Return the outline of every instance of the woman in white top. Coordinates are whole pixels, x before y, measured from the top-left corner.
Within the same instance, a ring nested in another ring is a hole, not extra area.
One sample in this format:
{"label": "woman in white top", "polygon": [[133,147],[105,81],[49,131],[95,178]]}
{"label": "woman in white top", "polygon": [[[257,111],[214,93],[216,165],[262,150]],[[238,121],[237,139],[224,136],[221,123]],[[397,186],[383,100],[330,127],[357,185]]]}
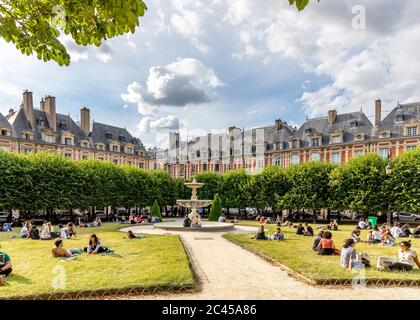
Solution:
{"label": "woman in white top", "polygon": [[399,262],[397,262],[393,263],[388,266],[388,269],[394,271],[411,271],[414,266],[414,262],[420,269],[420,262],[418,258],[417,254],[415,250],[411,249],[411,241],[403,241],[400,243],[399,256]]}
{"label": "woman in white top", "polygon": [[50,240],[51,238],[52,227],[50,222],[46,222],[48,223],[44,224],[41,232],[41,240]]}
{"label": "woman in white top", "polygon": [[29,238],[29,230],[30,228],[28,223],[25,223],[22,228],[20,234],[21,238],[25,239]]}

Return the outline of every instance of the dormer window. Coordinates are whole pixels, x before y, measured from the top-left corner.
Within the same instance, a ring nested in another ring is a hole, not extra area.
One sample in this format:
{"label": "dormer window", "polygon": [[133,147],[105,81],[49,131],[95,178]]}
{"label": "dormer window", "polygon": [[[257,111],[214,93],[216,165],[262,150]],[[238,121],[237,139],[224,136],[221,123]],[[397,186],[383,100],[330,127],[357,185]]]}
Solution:
{"label": "dormer window", "polygon": [[42,119],[37,119],[37,125],[41,127],[45,127],[45,121]]}
{"label": "dormer window", "polygon": [[133,154],[133,148],[131,147],[127,147],[126,149],[126,153]]}
{"label": "dormer window", "polygon": [[105,137],[107,138],[105,139],[112,140],[112,134],[110,133],[106,133]]}
{"label": "dormer window", "polygon": [[379,134],[379,138],[390,138],[391,135],[389,131],[384,131]]}
{"label": "dormer window", "polygon": [[64,145],[73,145],[73,139],[68,137],[65,137],[64,140]]}
{"label": "dormer window", "polygon": [[28,132],[23,132],[22,134],[22,138],[24,138],[26,140],[33,140],[33,134]]}
{"label": "dormer window", "polygon": [[60,123],[59,126],[60,129],[63,130],[67,130],[67,124],[63,123]]}
{"label": "dormer window", "polygon": [[119,141],[121,142],[125,142],[126,140],[127,139],[123,136],[119,136]]}
{"label": "dormer window", "polygon": [[312,132],[311,128],[307,128],[305,131],[305,134],[310,134]]}
{"label": "dormer window", "polygon": [[119,149],[117,145],[112,145],[112,152],[119,152]]}
{"label": "dormer window", "polygon": [[336,131],[332,133],[331,132],[330,139],[330,144],[338,144],[343,143],[343,133],[340,131]]}
{"label": "dormer window", "polygon": [[6,129],[2,129],[1,132],[1,136],[9,136],[10,135],[10,131]]}
{"label": "dormer window", "polygon": [[82,141],[81,144],[82,147],[87,148],[89,147],[89,143],[86,141]]}
{"label": "dormer window", "polygon": [[102,144],[97,144],[96,147],[98,150],[104,150],[105,148],[106,147]]}
{"label": "dormer window", "polygon": [[350,124],[351,128],[356,128],[358,126],[358,122],[356,121],[352,121]]}
{"label": "dormer window", "polygon": [[364,133],[358,133],[354,136],[354,140],[357,141],[363,141],[365,137],[364,138]]}
{"label": "dormer window", "polygon": [[299,148],[299,139],[293,139],[291,143],[291,148]]}
{"label": "dormer window", "polygon": [[50,143],[54,143],[55,141],[54,137],[53,135],[45,134],[43,136],[43,140],[46,142]]}
{"label": "dormer window", "polygon": [[396,116],[396,120],[397,122],[401,122],[404,121],[404,115],[401,114]]}
{"label": "dormer window", "polygon": [[199,158],[200,158],[201,154],[200,155],[200,150],[197,150],[196,153],[196,157]]}

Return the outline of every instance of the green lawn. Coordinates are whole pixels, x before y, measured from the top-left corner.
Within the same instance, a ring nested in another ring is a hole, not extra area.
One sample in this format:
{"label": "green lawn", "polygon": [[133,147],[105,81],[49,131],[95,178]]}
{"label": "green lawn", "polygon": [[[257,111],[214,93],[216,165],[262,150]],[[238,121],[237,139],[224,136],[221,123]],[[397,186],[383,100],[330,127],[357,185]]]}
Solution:
{"label": "green lawn", "polygon": [[[345,283],[352,279],[354,275],[351,271],[340,267],[340,256],[319,256],[312,249],[312,237],[300,236],[295,234],[295,229],[290,229],[284,226],[281,231],[285,233],[286,241],[259,241],[250,239],[251,234],[226,234],[224,237],[248,250],[255,251],[289,268],[293,271],[305,276],[316,283],[324,283],[326,279],[332,282],[336,280]],[[356,246],[356,251],[370,254],[371,260],[372,268],[366,270],[366,280],[373,282],[377,280],[412,281],[420,282],[420,270],[416,268],[413,272],[387,272],[376,269],[376,264],[378,256],[397,256],[398,252],[398,246],[390,247],[383,247],[383,245],[359,243]],[[350,236],[353,226],[344,225],[340,226],[340,230],[333,232],[333,239],[337,248],[341,249],[344,240]],[[411,239],[413,248],[420,249],[420,239]],[[273,234],[276,227],[275,225],[265,225],[269,230],[268,234]],[[248,226],[252,225],[257,226],[257,222],[240,223]],[[367,231],[362,231],[362,240],[366,240]],[[317,232],[314,227],[314,232]]]}
{"label": "green lawn", "polygon": [[[117,231],[122,225],[113,223],[108,223],[99,228],[77,228],[77,238],[70,240],[64,240],[65,248],[81,248],[86,247],[90,233],[95,233],[107,246],[115,251],[115,255],[94,255],[80,254],[75,260],[64,262],[52,257],[50,251],[53,245],[53,241],[9,239],[10,234],[18,234],[19,230],[15,229],[13,233],[0,232],[1,251],[5,252],[10,255],[13,263],[13,272],[7,279],[7,285],[0,288],[0,298],[6,298],[51,293],[76,292],[88,290],[116,289],[157,286],[168,286],[193,287],[195,281],[189,266],[189,261],[178,236],[158,236],[148,235],[143,239],[132,240],[124,239],[125,234]],[[64,267],[66,278],[66,285],[64,289],[54,289],[51,284],[54,277],[53,270],[56,265]]]}

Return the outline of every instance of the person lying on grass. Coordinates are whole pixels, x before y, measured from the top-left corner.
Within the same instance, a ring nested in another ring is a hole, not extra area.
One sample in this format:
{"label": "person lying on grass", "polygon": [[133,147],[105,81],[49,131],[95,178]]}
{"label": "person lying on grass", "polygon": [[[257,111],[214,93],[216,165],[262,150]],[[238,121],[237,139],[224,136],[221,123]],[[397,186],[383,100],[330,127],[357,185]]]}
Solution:
{"label": "person lying on grass", "polygon": [[92,234],[89,239],[89,243],[87,247],[83,248],[85,249],[83,250],[89,254],[111,253],[113,252],[112,250],[107,248],[99,239],[96,235],[97,234]]}
{"label": "person lying on grass", "polygon": [[334,255],[336,252],[336,248],[334,242],[332,238],[332,233],[329,231],[325,231],[323,235],[323,238],[319,241],[318,248],[318,254],[321,255]]}
{"label": "person lying on grass", "polygon": [[260,240],[267,240],[268,238],[265,234],[264,225],[262,225],[257,233],[257,234],[252,237],[251,238],[251,239]]}
{"label": "person lying on grass", "polygon": [[130,229],[127,234],[128,238],[128,239],[132,240],[133,239],[142,239],[145,237],[141,235],[135,235]]}
{"label": "person lying on grass", "polygon": [[414,262],[420,269],[420,262],[417,255],[416,251],[411,248],[411,241],[403,241],[400,243],[399,254],[399,261],[390,264],[385,266],[385,270],[398,271],[412,271],[414,266]]}
{"label": "person lying on grass", "polygon": [[54,244],[54,246],[51,250],[52,256],[55,258],[61,257],[62,258],[71,257],[75,255],[76,254],[82,253],[84,251],[81,249],[76,248],[74,249],[66,249],[64,246],[63,240],[61,239],[57,239]]}
{"label": "person lying on grass", "polygon": [[[12,271],[12,262],[10,256],[5,253],[0,251],[0,275],[5,275],[5,276],[9,275]],[[0,247],[1,249],[1,245]]]}

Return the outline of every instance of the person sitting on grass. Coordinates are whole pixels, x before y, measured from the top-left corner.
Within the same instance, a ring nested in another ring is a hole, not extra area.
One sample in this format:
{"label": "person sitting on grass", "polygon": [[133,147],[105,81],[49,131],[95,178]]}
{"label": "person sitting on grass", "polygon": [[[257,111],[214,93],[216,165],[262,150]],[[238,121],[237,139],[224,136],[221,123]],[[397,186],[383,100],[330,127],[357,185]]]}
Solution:
{"label": "person sitting on grass", "polygon": [[92,234],[89,239],[89,245],[83,249],[83,250],[89,254],[94,254],[109,253],[113,252],[112,250],[107,248],[99,239],[96,235],[97,234]]}
{"label": "person sitting on grass", "polygon": [[412,233],[408,224],[404,224],[401,228],[402,232],[403,232],[403,236],[400,237],[411,237],[412,235]]}
{"label": "person sitting on grass", "polygon": [[262,225],[261,225],[259,230],[256,235],[251,238],[251,239],[260,240],[267,240],[268,238],[265,234],[264,226]]}
{"label": "person sitting on grass", "polygon": [[396,222],[395,222],[393,227],[390,230],[391,233],[394,239],[401,237],[404,237],[405,235],[403,231],[400,226],[400,223]]}
{"label": "person sitting on grass", "polygon": [[356,241],[352,238],[345,240],[341,252],[341,256],[340,263],[343,268],[347,268],[350,270],[355,269],[359,269],[363,268],[363,264],[358,260],[356,258],[356,251],[355,249]]}
{"label": "person sitting on grass", "polygon": [[54,228],[51,224],[51,222],[47,222],[47,223],[43,225],[43,228],[41,232],[41,237],[40,235],[41,240],[50,240],[56,238],[57,238],[61,235],[59,233],[55,232],[54,233]]}
{"label": "person sitting on grass", "polygon": [[313,228],[306,222],[304,225],[304,236],[313,236],[314,234]]}
{"label": "person sitting on grass", "polygon": [[318,254],[321,255],[334,255],[336,251],[335,245],[333,240],[332,239],[332,233],[328,231],[326,231],[323,236],[318,245]]}
{"label": "person sitting on grass", "polygon": [[71,237],[75,237],[76,235],[76,233],[74,225],[72,222],[69,222],[67,225],[68,236]]}
{"label": "person sitting on grass", "polygon": [[278,240],[281,241],[285,240],[285,237],[283,233],[282,233],[280,228],[277,228],[275,233],[274,234],[272,239],[274,240]]}
{"label": "person sitting on grass", "polygon": [[136,224],[140,224],[142,222],[142,218],[141,215],[137,215],[134,217],[134,221]]}
{"label": "person sitting on grass", "polygon": [[375,227],[371,230],[369,232],[367,236],[367,243],[372,244],[381,243],[382,238],[382,234],[377,225],[375,225]]}
{"label": "person sitting on grass", "polygon": [[62,239],[58,239],[56,240],[55,240],[53,248],[51,250],[52,256],[55,258],[60,258],[58,257],[64,258],[71,257],[75,255],[76,254],[82,253],[84,251],[81,249],[65,249]]}
{"label": "person sitting on grass", "polygon": [[305,234],[305,230],[302,224],[303,223],[299,223],[296,230],[296,235],[303,235]]}
{"label": "person sitting on grass", "polygon": [[413,235],[411,235],[415,238],[420,238],[420,225],[418,225],[413,231]]}
{"label": "person sitting on grass", "polygon": [[27,239],[31,236],[29,235],[31,227],[30,222],[25,222],[27,223],[24,223],[22,228],[20,232],[20,237],[23,239]]}
{"label": "person sitting on grass", "polygon": [[312,249],[317,252],[319,251],[319,249],[318,247],[321,240],[324,236],[325,231],[323,230],[322,230],[313,238],[312,243]]}
{"label": "person sitting on grass", "polygon": [[2,226],[0,223],[0,231],[6,232],[10,232],[14,231],[12,229],[12,223],[4,223]]}
{"label": "person sitting on grass", "polygon": [[352,232],[351,234],[351,238],[356,242],[363,242],[360,237],[361,233],[361,229],[358,225]]}
{"label": "person sitting on grass", "polygon": [[142,239],[145,237],[141,235],[135,235],[130,229],[127,234],[128,239],[132,240],[133,239]]}
{"label": "person sitting on grass", "polygon": [[[0,275],[4,275],[5,276],[9,275],[12,271],[12,262],[10,256],[5,253],[0,251]],[[1,245],[0,247],[1,249]]]}
{"label": "person sitting on grass", "polygon": [[38,240],[40,239],[40,235],[39,231],[36,226],[37,225],[31,225],[31,228],[29,232],[29,235],[32,240]]}
{"label": "person sitting on grass", "polygon": [[399,254],[399,261],[391,264],[385,267],[386,270],[397,271],[412,271],[414,266],[414,262],[420,269],[420,262],[418,258],[417,254],[415,250],[411,249],[411,241],[403,241],[400,243]]}
{"label": "person sitting on grass", "polygon": [[220,217],[219,215],[218,221],[219,223],[223,223],[226,222],[226,218],[223,213]]}
{"label": "person sitting on grass", "polygon": [[382,239],[381,242],[383,246],[395,246],[396,244],[395,238],[394,238],[390,232],[386,232],[386,233],[382,235]]}
{"label": "person sitting on grass", "polygon": [[365,219],[361,218],[358,224],[358,227],[361,229],[366,229],[368,228],[368,224],[366,223]]}
{"label": "person sitting on grass", "polygon": [[338,223],[336,219],[334,219],[327,225],[327,229],[329,230],[338,231]]}
{"label": "person sitting on grass", "polygon": [[63,224],[59,224],[58,229],[59,227],[60,233],[60,238],[64,240],[69,238],[70,237],[69,234],[67,226],[63,226]]}
{"label": "person sitting on grass", "polygon": [[259,220],[260,225],[261,224],[264,224],[265,222],[265,217],[262,215]]}

